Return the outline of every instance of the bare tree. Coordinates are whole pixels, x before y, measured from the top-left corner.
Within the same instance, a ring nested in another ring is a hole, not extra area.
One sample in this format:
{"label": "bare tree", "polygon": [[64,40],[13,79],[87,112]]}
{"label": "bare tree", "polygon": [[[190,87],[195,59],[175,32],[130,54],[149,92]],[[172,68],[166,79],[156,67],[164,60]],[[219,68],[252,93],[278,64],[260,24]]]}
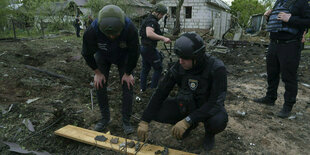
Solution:
{"label": "bare tree", "polygon": [[181,29],[180,26],[180,13],[184,0],[178,0],[178,4],[176,10],[176,22],[173,29],[173,35],[177,35],[179,34]]}

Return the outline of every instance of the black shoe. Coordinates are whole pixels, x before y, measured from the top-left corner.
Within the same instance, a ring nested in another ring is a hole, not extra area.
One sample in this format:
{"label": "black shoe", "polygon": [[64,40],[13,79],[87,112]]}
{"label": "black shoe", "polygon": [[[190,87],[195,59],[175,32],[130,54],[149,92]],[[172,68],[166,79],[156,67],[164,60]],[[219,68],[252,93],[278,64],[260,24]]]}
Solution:
{"label": "black shoe", "polygon": [[273,100],[265,96],[265,97],[254,99],[253,101],[258,103],[263,104],[270,106],[274,106],[275,104],[275,100]]}
{"label": "black shoe", "polygon": [[209,151],[213,149],[215,142],[215,135],[213,134],[206,134],[204,141],[204,147],[205,151],[209,152]]}
{"label": "black shoe", "polygon": [[99,120],[99,121],[95,126],[94,130],[96,131],[100,131],[99,132],[104,130],[108,125],[110,122],[111,121],[104,119],[103,119]]}
{"label": "black shoe", "polygon": [[292,107],[288,106],[286,106],[284,105],[280,112],[279,112],[277,116],[281,118],[285,118],[289,117],[290,114],[292,110]]}
{"label": "black shoe", "polygon": [[196,128],[198,125],[198,123],[195,123],[189,127],[184,133],[182,137],[182,139],[186,138],[192,130]]}
{"label": "black shoe", "polygon": [[130,123],[131,122],[123,122],[123,129],[125,134],[128,135],[134,133],[134,130]]}

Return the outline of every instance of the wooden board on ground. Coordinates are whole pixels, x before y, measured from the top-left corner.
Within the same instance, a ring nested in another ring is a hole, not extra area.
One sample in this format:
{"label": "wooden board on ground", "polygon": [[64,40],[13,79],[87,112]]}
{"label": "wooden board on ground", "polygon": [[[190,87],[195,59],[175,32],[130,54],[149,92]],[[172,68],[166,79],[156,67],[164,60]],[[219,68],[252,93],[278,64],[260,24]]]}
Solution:
{"label": "wooden board on ground", "polygon": [[[61,136],[81,142],[103,148],[114,150],[116,151],[125,153],[126,149],[122,149],[120,148],[120,144],[124,143],[126,140],[125,138],[120,137],[107,134],[82,128],[71,125],[68,125],[55,131],[55,134]],[[143,143],[139,142],[141,147],[139,151],[137,152],[136,153],[135,147],[131,148],[127,147],[127,154],[148,155],[153,155],[158,151],[163,151],[164,147],[148,144],[143,145]],[[190,153],[172,149],[168,149],[169,154],[174,155],[195,155],[192,153]],[[101,136],[102,135],[109,139],[104,142],[94,140],[96,136]],[[117,144],[110,143],[111,138],[119,138],[119,140]],[[127,139],[128,144],[130,141],[134,141],[136,145],[138,141],[130,140],[132,139]]]}

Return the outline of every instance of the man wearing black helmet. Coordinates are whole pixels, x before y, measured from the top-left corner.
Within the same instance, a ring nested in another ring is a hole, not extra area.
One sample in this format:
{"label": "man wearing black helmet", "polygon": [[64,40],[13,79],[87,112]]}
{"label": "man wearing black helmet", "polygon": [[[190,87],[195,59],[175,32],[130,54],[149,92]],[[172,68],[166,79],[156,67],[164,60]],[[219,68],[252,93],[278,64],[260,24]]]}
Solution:
{"label": "man wearing black helmet", "polygon": [[89,67],[93,69],[95,73],[94,80],[94,85],[97,90],[97,97],[102,117],[102,119],[96,124],[95,129],[97,131],[101,131],[105,129],[110,121],[110,115],[107,92],[107,85],[111,64],[117,65],[122,86],[122,92],[123,90],[122,99],[123,104],[122,106],[123,126],[125,134],[130,134],[134,131],[130,123],[130,119],[132,111],[133,92],[134,78],[132,74],[133,70],[136,66],[139,55],[138,49],[139,47],[139,43],[137,29],[131,21],[118,6],[112,5],[107,5],[100,10],[98,17],[85,32],[83,38],[83,45],[82,54]]}
{"label": "man wearing black helmet", "polygon": [[141,45],[142,66],[142,70],[140,76],[140,87],[142,92],[146,90],[147,86],[147,77],[152,67],[154,71],[152,78],[151,88],[156,88],[162,72],[163,67],[162,66],[162,58],[160,54],[156,48],[157,44],[157,43],[160,39],[166,43],[170,43],[171,41],[169,38],[162,36],[162,33],[160,29],[160,24],[159,26],[158,22],[167,12],[167,8],[162,4],[156,4],[152,13],[142,22],[140,30],[141,41],[142,47]]}
{"label": "man wearing black helmet", "polygon": [[[179,61],[172,66],[161,82],[152,96],[146,109],[143,114],[137,130],[138,136],[141,140],[145,140],[147,137],[149,122],[153,120],[164,123],[175,124],[172,128],[172,135],[178,139],[185,138],[191,130],[195,128],[199,122],[204,122],[205,134],[204,147],[207,152],[213,148],[215,139],[215,135],[225,129],[228,121],[228,117],[224,105],[227,87],[227,79],[225,66],[222,61],[211,56],[205,55],[205,47],[203,39],[195,33],[186,33],[176,40],[174,47],[174,51],[179,58]],[[174,88],[174,84],[178,86],[178,94],[174,97],[168,97],[169,93]]]}

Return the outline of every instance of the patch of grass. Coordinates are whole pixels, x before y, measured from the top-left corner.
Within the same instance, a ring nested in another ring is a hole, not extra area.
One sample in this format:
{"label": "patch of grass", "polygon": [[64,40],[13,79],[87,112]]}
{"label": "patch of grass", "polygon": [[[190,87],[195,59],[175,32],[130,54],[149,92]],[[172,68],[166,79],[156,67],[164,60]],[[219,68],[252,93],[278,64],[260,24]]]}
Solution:
{"label": "patch of grass", "polygon": [[302,53],[310,54],[310,50],[302,50]]}
{"label": "patch of grass", "polygon": [[305,37],[306,39],[305,45],[310,45],[310,40],[309,42],[310,38],[310,33],[308,32]]}

